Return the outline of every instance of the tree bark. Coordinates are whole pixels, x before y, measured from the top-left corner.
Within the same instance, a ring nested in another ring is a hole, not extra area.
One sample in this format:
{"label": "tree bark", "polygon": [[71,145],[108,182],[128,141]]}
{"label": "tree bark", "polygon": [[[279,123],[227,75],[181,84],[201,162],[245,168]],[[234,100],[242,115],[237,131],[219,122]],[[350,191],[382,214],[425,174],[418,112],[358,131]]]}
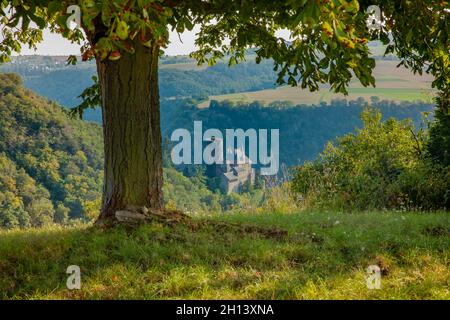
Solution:
{"label": "tree bark", "polygon": [[162,143],[160,123],[160,111],[158,73],[159,45],[155,45],[150,49],[136,42],[134,54],[123,54],[118,61],[96,61],[101,89],[105,160],[104,169],[104,181],[102,207],[97,223],[115,219],[115,213],[120,210],[125,210],[129,207],[144,207],[156,210],[163,210],[162,188],[163,184],[162,157]]}

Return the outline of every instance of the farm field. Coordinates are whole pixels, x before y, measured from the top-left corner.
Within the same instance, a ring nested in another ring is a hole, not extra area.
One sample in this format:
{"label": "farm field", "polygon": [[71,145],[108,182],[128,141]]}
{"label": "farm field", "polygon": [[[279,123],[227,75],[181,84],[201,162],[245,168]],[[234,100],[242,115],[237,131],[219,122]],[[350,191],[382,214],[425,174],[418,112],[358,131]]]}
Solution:
{"label": "farm field", "polygon": [[301,104],[318,104],[321,102],[329,102],[335,99],[340,99],[355,100],[360,97],[370,101],[371,96],[376,96],[381,100],[385,99],[398,102],[403,101],[412,101],[421,100],[427,102],[432,100],[434,95],[433,89],[431,89],[432,77],[428,75],[415,75],[410,71],[403,67],[397,68],[398,61],[393,61],[377,60],[377,64],[374,74],[376,81],[376,88],[370,87],[366,88],[361,85],[358,80],[353,80],[351,83],[348,96],[333,93],[329,90],[329,86],[324,85],[318,92],[311,92],[306,89],[303,90],[297,87],[284,86],[279,88],[250,92],[214,96],[210,96],[209,100],[203,102],[198,105],[201,109],[208,107],[211,100],[223,101],[228,100],[232,102],[241,102],[245,103],[258,101],[265,105],[275,101],[289,101],[296,105]]}

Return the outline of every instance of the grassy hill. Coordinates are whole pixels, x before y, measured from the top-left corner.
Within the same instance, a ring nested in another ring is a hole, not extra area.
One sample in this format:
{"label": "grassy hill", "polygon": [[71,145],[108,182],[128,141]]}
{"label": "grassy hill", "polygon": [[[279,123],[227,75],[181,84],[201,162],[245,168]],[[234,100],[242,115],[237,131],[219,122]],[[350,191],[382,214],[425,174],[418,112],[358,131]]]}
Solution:
{"label": "grassy hill", "polygon": [[330,102],[334,99],[342,99],[355,100],[360,97],[370,101],[371,96],[376,96],[382,100],[384,99],[398,102],[405,101],[413,102],[419,100],[426,102],[431,102],[434,96],[435,91],[431,89],[432,77],[428,75],[415,75],[410,71],[403,67],[397,68],[399,61],[377,60],[374,72],[374,76],[376,80],[376,88],[370,87],[364,88],[357,79],[352,80],[349,89],[349,95],[347,96],[330,92],[329,86],[323,85],[318,92],[311,92],[306,89],[303,90],[299,88],[287,86],[272,89],[221,95],[213,95],[206,101],[199,104],[200,108],[207,108],[212,100],[248,103],[254,101],[258,101],[266,105],[276,101],[289,101],[295,104],[318,104],[322,102]]}
{"label": "grassy hill", "polygon": [[[241,299],[450,299],[449,283],[450,221],[446,212],[437,213],[377,212],[358,213],[304,212],[303,213],[246,215],[242,214],[210,217],[207,224],[205,218],[197,218],[189,223],[169,226],[155,223],[131,231],[123,228],[103,232],[88,225],[72,228],[50,227],[38,230],[0,231],[0,299]],[[382,269],[381,290],[369,290],[366,285],[366,267],[377,264]],[[69,291],[66,287],[66,268],[72,264],[81,267],[81,290]]]}
{"label": "grassy hill", "polygon": [[[331,154],[333,165],[319,166],[309,176],[315,185],[324,186],[325,195],[336,194],[342,206],[313,206],[302,184],[295,191],[288,182],[271,189],[250,189],[243,194],[226,195],[213,191],[200,167],[174,168],[168,156],[169,144],[164,144],[164,192],[167,208],[180,210],[193,216],[177,223],[171,217],[138,227],[122,226],[107,230],[92,226],[92,220],[99,212],[102,180],[102,131],[99,125],[69,118],[64,108],[26,89],[19,75],[0,73],[0,299],[445,299],[450,300],[450,220],[448,211],[406,212],[407,207],[425,211],[423,193],[439,206],[430,208],[449,208],[438,203],[442,193],[448,201],[448,167],[431,167],[425,172],[418,164],[429,165],[422,156],[422,135],[416,135],[412,126],[401,127],[394,120],[367,126],[375,131],[364,131],[361,139],[345,138],[350,148],[338,150],[341,159]],[[205,128],[281,128],[281,162],[296,165],[307,159],[315,159],[327,141],[352,131],[362,123],[359,115],[365,108],[364,100],[324,102],[332,100],[323,91],[319,106],[279,102],[266,106],[256,103],[213,102],[209,108],[198,108],[196,104],[203,94],[219,94],[268,88],[273,75],[268,72],[261,78],[261,70],[271,70],[269,63],[257,72],[249,63],[230,70],[223,64],[203,70],[194,67],[192,60],[182,57],[162,59],[162,69],[166,78],[162,108],[162,122],[165,136],[175,128],[190,128],[194,120],[202,120]],[[422,112],[433,112],[432,104],[386,101],[412,99],[430,84],[427,78],[416,79],[401,71],[391,75],[390,61],[385,61],[386,71],[379,70],[379,93],[365,92],[354,83],[351,94],[381,95],[379,99],[373,99],[373,106],[381,110],[384,117],[409,118],[418,125]],[[72,84],[83,85],[79,77],[87,77],[93,66],[85,65],[68,73],[61,65],[62,58],[35,57],[25,63],[26,82],[32,81],[52,94],[67,98],[67,92],[57,90],[64,87],[73,93]],[[81,290],[67,290],[67,267],[77,265],[81,270]],[[376,290],[367,288],[367,267],[377,265],[381,272],[381,288]],[[409,206],[403,190],[417,191],[418,206]],[[370,205],[367,196],[380,198],[374,207],[384,211],[357,212]],[[41,69],[30,69],[30,62],[37,61]],[[266,103],[275,101],[268,90]],[[171,101],[171,91],[180,95]],[[355,199],[367,206],[355,206]],[[393,200],[397,206],[385,206]],[[401,208],[389,212],[384,208]]]}

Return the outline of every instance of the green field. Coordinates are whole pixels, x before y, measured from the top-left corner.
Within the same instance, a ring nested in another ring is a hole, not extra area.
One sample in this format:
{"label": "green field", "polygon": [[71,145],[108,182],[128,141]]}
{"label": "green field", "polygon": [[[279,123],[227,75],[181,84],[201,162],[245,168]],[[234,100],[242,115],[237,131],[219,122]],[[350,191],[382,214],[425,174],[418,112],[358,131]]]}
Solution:
{"label": "green field", "polygon": [[[246,299],[450,299],[449,283],[450,275],[450,221],[446,212],[436,213],[378,212],[358,213],[304,212],[292,214],[234,214],[218,217],[208,217],[215,223],[200,223],[207,218],[197,218],[188,223],[170,226],[155,224],[143,226],[134,231],[123,228],[107,231],[85,226],[67,228],[57,227],[35,230],[0,231],[0,298],[11,299]],[[69,291],[66,287],[66,267],[77,264],[81,269],[81,290]],[[368,289],[366,282],[366,268],[370,265],[378,265],[382,271],[381,290]]]}
{"label": "green field", "polygon": [[404,68],[397,68],[398,61],[391,61],[377,60],[377,65],[374,71],[374,76],[376,80],[376,88],[371,87],[367,88],[362,87],[357,80],[353,80],[350,85],[348,97],[337,93],[330,92],[329,87],[325,85],[317,92],[310,92],[309,90],[286,86],[275,89],[256,91],[215,96],[211,96],[208,101],[202,102],[198,107],[203,108],[208,107],[211,100],[239,102],[246,103],[258,101],[265,105],[275,101],[290,101],[296,105],[301,104],[318,104],[321,102],[329,102],[334,99],[340,99],[355,100],[360,97],[370,101],[371,96],[376,96],[381,99],[391,100],[396,102],[407,101],[413,102],[419,100],[426,102],[432,102],[435,92],[431,87],[432,77],[425,75],[421,76],[412,74],[410,71]]}

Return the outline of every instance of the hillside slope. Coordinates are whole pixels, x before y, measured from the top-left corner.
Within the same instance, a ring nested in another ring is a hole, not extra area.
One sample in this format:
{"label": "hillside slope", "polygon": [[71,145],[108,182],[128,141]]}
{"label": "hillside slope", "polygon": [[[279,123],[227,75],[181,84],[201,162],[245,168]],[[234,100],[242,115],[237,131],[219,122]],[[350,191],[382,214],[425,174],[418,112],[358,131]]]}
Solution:
{"label": "hillside slope", "polygon": [[[23,87],[22,79],[14,74],[0,74],[0,227],[12,228],[18,227],[41,226],[52,222],[65,223],[72,219],[90,220],[97,216],[100,204],[103,173],[103,151],[102,130],[99,125],[71,118],[67,114],[65,109]],[[206,199],[212,194],[201,181],[191,181],[172,168],[166,168],[166,199],[182,210],[199,210],[205,208],[211,201]]]}
{"label": "hillside slope", "polygon": [[[209,108],[202,109],[194,106],[188,108],[184,105],[180,105],[176,111],[172,111],[173,116],[169,119],[163,119],[163,133],[167,136],[177,128],[185,128],[193,132],[193,121],[202,121],[204,131],[210,128],[216,128],[221,130],[225,136],[225,130],[230,128],[253,129],[280,129],[280,163],[290,166],[300,165],[306,160],[314,160],[324,148],[329,140],[333,141],[338,137],[349,133],[362,126],[361,113],[369,105],[363,98],[355,101],[334,101],[329,104],[324,103],[319,106],[303,105],[290,105],[284,102],[275,103],[269,106],[264,106],[257,102],[250,103],[233,103],[228,101],[220,102],[213,101]],[[389,118],[404,119],[411,118],[417,129],[422,125],[424,112],[432,113],[435,107],[431,104],[402,102],[398,103],[384,100],[370,104],[382,113],[384,120]]]}
{"label": "hillside slope", "polygon": [[[312,212],[306,213],[246,215],[229,215],[212,218],[215,223],[166,226],[155,224],[145,226],[133,231],[122,229],[104,231],[88,226],[73,228],[51,228],[36,230],[0,232],[0,299],[309,299],[450,299],[449,285],[450,223],[447,213],[389,213],[373,212],[354,214],[345,213]],[[75,264],[81,268],[81,290],[68,290],[66,268]],[[381,269],[381,289],[368,289],[366,268],[370,265],[378,265]],[[223,220],[241,225],[256,225],[265,229],[237,227],[224,224]],[[273,232],[274,228],[287,231],[287,235]]]}
{"label": "hillside slope", "polygon": [[[0,157],[5,165],[9,167],[11,174],[1,173],[0,178],[0,197],[4,197],[0,204],[2,210],[1,215],[4,221],[0,224],[7,227],[22,226],[39,226],[55,219],[62,222],[68,218],[81,218],[85,213],[83,207],[92,206],[100,197],[102,173],[102,151],[101,128],[93,124],[69,118],[62,108],[24,88],[19,76],[12,74],[0,74]],[[41,211],[42,218],[32,218],[36,211]]]}

